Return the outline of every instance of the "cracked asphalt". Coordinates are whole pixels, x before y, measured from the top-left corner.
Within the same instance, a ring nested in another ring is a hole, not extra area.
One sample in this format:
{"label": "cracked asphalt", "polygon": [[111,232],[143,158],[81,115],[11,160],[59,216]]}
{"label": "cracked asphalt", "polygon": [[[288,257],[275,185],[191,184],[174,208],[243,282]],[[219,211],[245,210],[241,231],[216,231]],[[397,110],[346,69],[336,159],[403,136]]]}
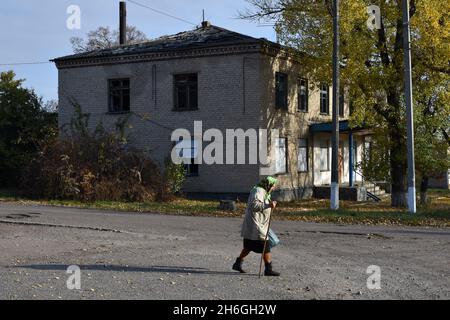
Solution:
{"label": "cracked asphalt", "polygon": [[[81,209],[22,205],[14,203],[0,203],[0,299],[247,299],[450,299],[450,229],[322,224],[274,220],[272,227],[279,236],[282,244],[273,250],[274,266],[282,275],[278,278],[258,277],[259,255],[252,253],[243,264],[248,274],[240,274],[231,270],[231,266],[240,251],[242,243],[240,236],[241,218],[194,217],[153,214],[113,212]],[[68,290],[66,283],[70,275],[66,271],[71,264],[81,268],[81,289]],[[367,289],[367,268],[372,265],[380,266],[380,289]]]}

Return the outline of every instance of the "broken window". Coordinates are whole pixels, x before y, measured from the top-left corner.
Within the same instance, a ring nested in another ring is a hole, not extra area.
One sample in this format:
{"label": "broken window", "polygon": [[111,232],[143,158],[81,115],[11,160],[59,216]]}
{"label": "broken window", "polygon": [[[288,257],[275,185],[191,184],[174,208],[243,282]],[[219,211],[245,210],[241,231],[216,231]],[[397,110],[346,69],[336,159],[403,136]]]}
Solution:
{"label": "broken window", "polygon": [[198,109],[198,75],[195,73],[191,74],[182,74],[174,75],[174,110],[183,111],[190,110],[194,110]]}
{"label": "broken window", "polygon": [[111,79],[108,81],[109,85],[109,112],[112,113],[130,112],[130,81],[127,77],[127,79]]}

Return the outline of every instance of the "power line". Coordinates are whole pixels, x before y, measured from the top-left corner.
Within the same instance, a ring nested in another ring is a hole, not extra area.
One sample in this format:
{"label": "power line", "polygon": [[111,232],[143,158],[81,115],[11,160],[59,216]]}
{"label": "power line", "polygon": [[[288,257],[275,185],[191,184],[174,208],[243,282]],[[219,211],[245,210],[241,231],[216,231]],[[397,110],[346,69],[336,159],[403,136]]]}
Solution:
{"label": "power line", "polygon": [[192,25],[196,26],[198,25],[190,21],[186,20],[182,18],[177,17],[170,14],[154,8],[148,6],[141,3],[137,2],[133,0],[126,0],[129,2],[142,7],[148,9],[152,11],[168,17],[184,22]]}
{"label": "power line", "polygon": [[25,65],[31,65],[44,64],[48,64],[53,62],[47,61],[42,61],[40,62],[23,62],[5,63],[0,63],[0,66],[8,66]]}
{"label": "power line", "polygon": [[[147,9],[162,15],[190,24],[194,26],[197,26],[197,24],[179,17],[175,16],[160,10],[153,8],[141,3],[137,2],[133,0],[127,0],[127,1],[136,5]],[[53,62],[47,61],[39,61],[37,62],[22,62],[4,63],[0,63],[0,66],[12,66],[25,65],[29,65],[48,64]]]}

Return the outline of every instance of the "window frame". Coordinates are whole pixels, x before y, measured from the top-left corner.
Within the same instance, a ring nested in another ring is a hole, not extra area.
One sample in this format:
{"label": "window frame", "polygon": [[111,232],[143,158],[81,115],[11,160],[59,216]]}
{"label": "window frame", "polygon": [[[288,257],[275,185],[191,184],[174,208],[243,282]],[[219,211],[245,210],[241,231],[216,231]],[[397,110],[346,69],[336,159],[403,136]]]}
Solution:
{"label": "window frame", "polygon": [[[127,113],[131,112],[131,81],[129,77],[127,78],[112,78],[108,79],[108,112],[106,113],[113,114],[120,114]],[[113,99],[115,95],[112,91],[120,91],[119,96],[120,100],[119,107],[116,111],[113,107]],[[126,96],[124,93],[125,90],[128,90],[128,107],[126,110],[124,107],[124,100],[125,102],[124,96]],[[120,81],[120,86],[113,87],[113,82]],[[122,83],[125,81],[128,81],[128,86],[126,86]]]}
{"label": "window frame", "polygon": [[[287,174],[289,173],[288,164],[288,141],[287,137],[278,137],[276,145],[275,144],[276,150],[276,160],[275,158],[276,164],[275,162],[276,175],[282,175]],[[280,144],[279,143],[282,139],[284,142],[284,171],[278,171],[277,162],[278,164],[278,157],[280,148]]]}
{"label": "window frame", "polygon": [[[188,73],[177,73],[173,74],[173,111],[181,112],[186,111],[194,111],[198,110],[198,98],[199,94],[198,89],[198,72],[192,72]],[[179,88],[184,88],[186,91],[186,99],[187,99],[186,103],[187,107],[180,107],[179,101]],[[191,97],[191,93],[192,88],[195,88],[195,104],[192,103]],[[182,77],[187,78],[185,84],[180,84],[180,82],[184,80],[178,79]],[[188,79],[193,76],[195,76],[195,81]]]}
{"label": "window frame", "polygon": [[[276,72],[275,75],[275,108],[278,109],[284,110],[288,111],[288,87],[289,89],[288,80],[288,73],[282,72]],[[281,91],[279,86],[280,84],[280,80],[278,79],[282,76],[283,76],[285,81],[284,82],[283,91]],[[280,92],[284,92],[284,96],[282,97],[279,97]],[[281,106],[279,103],[281,100],[281,98],[284,98],[282,99],[283,101]]]}
{"label": "window frame", "polygon": [[[302,112],[308,112],[309,108],[309,94],[308,79],[303,77],[299,77],[298,82],[298,100],[297,111]],[[302,87],[306,88],[305,89],[305,105],[303,109],[302,106],[303,99],[301,99],[302,95]],[[304,81],[304,86],[302,85],[302,81]]]}
{"label": "window frame", "polygon": [[[319,87],[320,99],[320,114],[325,115],[330,115],[330,102],[329,87],[328,83],[321,83]],[[325,106],[326,110],[324,112],[323,109],[323,96],[322,96],[325,91],[321,88],[326,87],[326,102]]]}

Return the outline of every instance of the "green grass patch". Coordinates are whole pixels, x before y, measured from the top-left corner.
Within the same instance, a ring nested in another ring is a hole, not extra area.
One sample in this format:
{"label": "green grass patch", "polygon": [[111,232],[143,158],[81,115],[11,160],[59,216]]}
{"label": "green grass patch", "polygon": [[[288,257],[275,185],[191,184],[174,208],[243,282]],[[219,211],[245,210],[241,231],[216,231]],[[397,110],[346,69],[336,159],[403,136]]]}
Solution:
{"label": "green grass patch", "polygon": [[[419,207],[417,214],[410,214],[405,209],[391,208],[388,200],[379,203],[369,202],[362,202],[340,201],[340,209],[336,211],[329,210],[329,200],[313,199],[282,203],[275,209],[274,219],[345,224],[390,225],[427,226],[450,228],[450,192],[446,190],[431,190],[429,194],[430,202],[427,206]],[[219,201],[197,200],[190,200],[182,198],[178,198],[170,202],[146,202],[140,203],[130,202],[97,201],[91,203],[67,200],[33,200],[16,198],[14,190],[0,190],[0,201],[15,202],[26,204],[31,204],[85,208],[131,212],[141,212],[180,215],[226,217],[241,217],[245,211],[245,203],[237,203],[237,211],[233,212],[222,211],[218,209]]]}

